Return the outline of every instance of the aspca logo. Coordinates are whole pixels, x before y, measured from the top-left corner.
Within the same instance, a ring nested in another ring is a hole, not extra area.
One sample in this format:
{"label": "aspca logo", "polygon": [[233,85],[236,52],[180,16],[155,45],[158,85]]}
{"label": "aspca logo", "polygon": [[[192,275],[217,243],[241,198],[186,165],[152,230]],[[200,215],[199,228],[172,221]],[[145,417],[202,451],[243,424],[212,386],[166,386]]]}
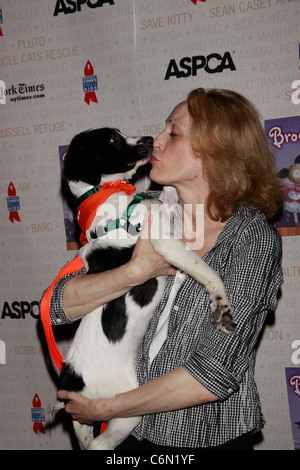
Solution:
{"label": "aspca logo", "polygon": [[2,313],[1,315],[1,319],[9,318],[14,319],[25,319],[29,315],[35,319],[39,319],[39,302],[37,301],[27,302],[29,301],[14,301],[10,304],[9,302],[5,301],[3,305]]}
{"label": "aspca logo", "polygon": [[198,71],[198,70],[202,69],[206,72],[211,74],[223,72],[225,69],[229,69],[235,72],[236,68],[230,53],[231,52],[225,52],[223,56],[217,53],[210,54],[206,57],[202,55],[190,57],[185,57],[180,60],[178,65],[175,59],[171,59],[167,69],[166,75],[164,80],[168,80],[170,77],[183,78],[183,77],[196,76]]}
{"label": "aspca logo", "polygon": [[114,1],[112,0],[57,0],[54,13],[53,16],[57,16],[60,13],[68,14],[77,12],[81,12],[81,7],[84,3],[85,4],[90,8],[95,8],[102,7],[104,4],[115,5]]}

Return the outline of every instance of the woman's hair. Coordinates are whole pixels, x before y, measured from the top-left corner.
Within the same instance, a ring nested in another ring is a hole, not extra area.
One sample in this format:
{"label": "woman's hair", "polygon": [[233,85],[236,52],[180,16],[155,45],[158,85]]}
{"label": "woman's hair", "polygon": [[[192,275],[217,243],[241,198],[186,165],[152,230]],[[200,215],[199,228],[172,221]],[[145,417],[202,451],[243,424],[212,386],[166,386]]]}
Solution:
{"label": "woman's hair", "polygon": [[200,88],[190,92],[187,100],[188,108],[192,118],[192,124],[190,134],[191,144],[195,152],[199,152],[203,162],[204,170],[209,182],[210,192],[208,199],[208,213],[212,219],[224,221],[230,217],[237,204],[246,204],[254,207],[261,211],[270,219],[278,212],[283,202],[283,190],[280,180],[276,175],[274,159],[265,131],[260,121],[260,116],[252,104],[244,97],[234,91],[217,89],[204,90]]}

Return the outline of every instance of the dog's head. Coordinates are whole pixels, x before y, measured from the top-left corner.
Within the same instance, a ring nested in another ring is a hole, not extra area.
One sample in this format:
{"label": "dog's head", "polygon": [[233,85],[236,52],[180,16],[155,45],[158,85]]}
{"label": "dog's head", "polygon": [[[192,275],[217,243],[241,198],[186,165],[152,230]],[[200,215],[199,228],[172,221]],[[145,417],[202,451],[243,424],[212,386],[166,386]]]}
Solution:
{"label": "dog's head", "polygon": [[73,137],[64,161],[64,177],[69,181],[79,181],[95,186],[100,184],[103,176],[111,175],[113,180],[113,175],[116,175],[116,179],[128,179],[132,177],[138,167],[148,162],[153,149],[153,138],[148,136],[142,137],[128,137],[123,135],[119,130],[111,128],[102,128],[85,131]]}

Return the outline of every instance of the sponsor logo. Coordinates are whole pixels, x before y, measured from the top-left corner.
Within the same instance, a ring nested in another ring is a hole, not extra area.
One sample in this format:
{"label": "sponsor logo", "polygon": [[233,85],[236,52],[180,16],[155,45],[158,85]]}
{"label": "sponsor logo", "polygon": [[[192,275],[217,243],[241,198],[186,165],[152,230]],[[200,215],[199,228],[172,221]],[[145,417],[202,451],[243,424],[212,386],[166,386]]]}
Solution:
{"label": "sponsor logo", "polygon": [[31,411],[33,426],[33,430],[37,435],[38,433],[39,432],[45,434],[45,431],[43,423],[45,422],[45,415],[44,410],[41,406],[41,401],[38,395],[36,394],[35,394],[32,402],[33,408],[32,406]]}
{"label": "sponsor logo", "polygon": [[98,102],[95,91],[99,90],[98,89],[98,84],[97,77],[98,76],[94,75],[94,70],[92,65],[90,61],[88,60],[86,64],[84,69],[83,86],[83,91],[85,95],[84,101],[89,105],[91,100],[92,101],[98,104]]}
{"label": "sponsor logo", "polygon": [[13,224],[15,220],[19,222],[21,221],[19,215],[18,211],[20,210],[20,203],[19,198],[16,194],[16,190],[12,182],[11,181],[8,187],[7,208],[9,212],[9,219]]}
{"label": "sponsor logo", "polygon": [[13,301],[11,304],[7,301],[5,301],[2,308],[1,319],[9,318],[12,319],[25,319],[29,315],[35,319],[40,319],[39,310],[39,302],[37,301],[27,302],[29,301]]}
{"label": "sponsor logo", "polygon": [[78,12],[82,11],[81,10],[82,5],[86,4],[87,7],[92,8],[98,8],[103,6],[104,4],[115,5],[115,2],[112,0],[57,0],[53,16],[57,16],[60,13],[66,14],[70,14]]}
{"label": "sponsor logo", "polygon": [[206,72],[211,74],[223,72],[225,69],[229,69],[234,72],[236,69],[235,65],[231,56],[230,52],[225,52],[223,56],[218,53],[214,53],[210,54],[206,57],[202,55],[190,57],[184,57],[180,59],[178,65],[175,59],[170,60],[164,80],[169,80],[170,77],[183,78],[183,77],[196,76],[198,72],[198,70],[202,69]]}
{"label": "sponsor logo", "polygon": [[13,85],[9,88],[5,89],[5,97],[9,96],[11,102],[15,102],[19,101],[35,99],[40,98],[44,98],[45,96],[43,92],[45,88],[44,84],[30,85],[23,83],[19,83],[17,86]]}
{"label": "sponsor logo", "polygon": [[268,135],[271,140],[271,144],[279,149],[281,149],[284,144],[295,143],[299,142],[300,140],[300,131],[298,132],[284,132],[280,126],[274,126],[269,130]]}

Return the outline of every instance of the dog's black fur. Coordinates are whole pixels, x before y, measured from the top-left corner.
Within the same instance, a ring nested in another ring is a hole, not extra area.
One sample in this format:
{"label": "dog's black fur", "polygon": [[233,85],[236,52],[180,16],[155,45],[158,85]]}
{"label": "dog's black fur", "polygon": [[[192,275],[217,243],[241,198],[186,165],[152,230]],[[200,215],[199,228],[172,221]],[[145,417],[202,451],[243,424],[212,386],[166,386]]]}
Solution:
{"label": "dog's black fur", "polygon": [[95,129],[80,133],[73,138],[64,161],[64,166],[63,175],[69,181],[81,181],[97,187],[100,183],[103,175],[107,175],[119,173],[126,173],[133,169],[138,161],[145,159],[152,150],[153,142],[153,138],[150,136],[141,137],[135,145],[131,145],[121,133],[118,129],[104,128],[99,129]]}

